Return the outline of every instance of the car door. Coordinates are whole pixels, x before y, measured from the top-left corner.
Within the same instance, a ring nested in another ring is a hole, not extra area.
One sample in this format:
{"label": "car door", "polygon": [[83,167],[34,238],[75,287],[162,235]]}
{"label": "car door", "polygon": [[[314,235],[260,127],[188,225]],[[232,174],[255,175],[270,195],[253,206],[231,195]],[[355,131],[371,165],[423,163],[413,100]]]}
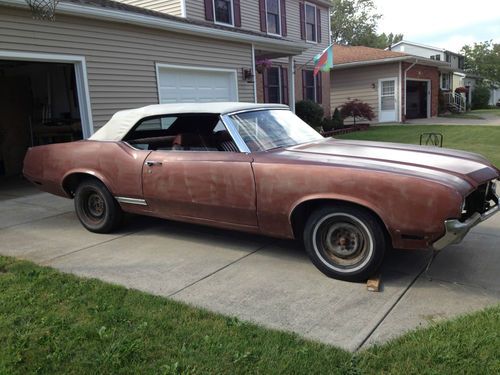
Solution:
{"label": "car door", "polygon": [[149,206],[158,216],[176,218],[188,218],[205,221],[225,223],[247,227],[257,227],[256,202],[256,195],[254,179],[252,168],[252,158],[249,154],[232,151],[157,150],[150,153],[145,162],[143,170],[143,195]]}

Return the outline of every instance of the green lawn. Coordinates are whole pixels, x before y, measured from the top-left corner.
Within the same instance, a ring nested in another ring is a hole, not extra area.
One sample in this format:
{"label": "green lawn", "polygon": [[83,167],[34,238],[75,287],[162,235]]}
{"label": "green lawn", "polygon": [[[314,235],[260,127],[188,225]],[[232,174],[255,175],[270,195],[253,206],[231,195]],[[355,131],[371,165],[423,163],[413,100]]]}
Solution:
{"label": "green lawn", "polygon": [[488,109],[474,110],[468,113],[476,115],[484,115],[484,114],[500,116],[500,108],[492,108]]}
{"label": "green lawn", "polygon": [[373,126],[367,131],[357,132],[339,136],[337,138],[348,139],[382,141],[402,143],[419,144],[420,134],[431,132],[441,133],[444,137],[443,147],[464,150],[482,154],[492,161],[495,165],[500,166],[500,127],[484,126],[425,125],[397,125],[395,126]]}
{"label": "green lawn", "polygon": [[211,313],[158,297],[93,280],[83,279],[12,258],[0,257],[0,374],[54,373],[87,374],[235,374],[242,373],[283,374],[446,374],[491,374],[500,372],[500,306],[408,334],[383,346],[372,348],[354,355],[330,346],[304,340],[293,334],[269,330],[231,318]]}
{"label": "green lawn", "polygon": [[466,113],[453,113],[451,114],[447,114],[439,115],[439,117],[450,118],[466,119],[481,120],[486,119],[478,114]]}

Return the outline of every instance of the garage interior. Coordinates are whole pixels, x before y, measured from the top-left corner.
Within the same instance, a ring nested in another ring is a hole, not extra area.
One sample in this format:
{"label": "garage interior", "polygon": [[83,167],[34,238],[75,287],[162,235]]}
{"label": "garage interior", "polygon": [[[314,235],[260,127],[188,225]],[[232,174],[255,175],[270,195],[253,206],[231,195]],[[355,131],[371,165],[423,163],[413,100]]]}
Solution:
{"label": "garage interior", "polygon": [[82,139],[82,130],[74,64],[64,63],[52,63],[28,61],[18,61],[0,60],[0,181],[8,181],[21,175],[24,156],[28,147],[53,143],[73,141]]}
{"label": "garage interior", "polygon": [[411,119],[428,118],[428,81],[419,81],[407,80],[406,99],[406,118]]}

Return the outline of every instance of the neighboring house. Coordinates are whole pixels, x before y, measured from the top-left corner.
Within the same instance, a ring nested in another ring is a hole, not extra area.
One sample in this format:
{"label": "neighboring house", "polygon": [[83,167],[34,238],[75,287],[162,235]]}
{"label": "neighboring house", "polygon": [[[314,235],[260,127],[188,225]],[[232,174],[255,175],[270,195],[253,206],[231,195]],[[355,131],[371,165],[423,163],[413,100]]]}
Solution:
{"label": "neighboring house", "polygon": [[[58,4],[55,22],[34,20],[25,0],[0,0],[0,99],[4,105],[0,110],[0,176],[20,173],[25,150],[32,145],[72,140],[88,136],[105,123],[115,111],[157,103],[217,101],[278,102],[291,103],[304,97],[321,102],[329,114],[329,73],[324,73],[317,79],[312,79],[312,63],[308,63],[304,68],[300,66],[328,45],[329,35],[328,2],[321,0],[300,1],[296,0],[239,0],[127,1],[141,7],[107,0],[63,0]],[[273,65],[262,74],[256,72],[255,61],[265,58],[272,59]],[[295,65],[298,69],[292,81]]]}
{"label": "neighboring house", "polygon": [[440,68],[440,88],[443,90],[449,90],[454,91],[456,88],[464,86],[464,80],[465,76],[464,67],[464,56],[445,49],[420,44],[403,40],[391,46],[389,50],[427,58],[448,63],[450,65]]}
{"label": "neighboring house", "polygon": [[348,100],[358,99],[371,105],[375,111],[376,117],[375,122],[402,122],[407,119],[422,118],[429,118],[438,115],[439,85],[440,69],[447,66],[446,62],[427,58],[417,57],[409,54],[359,46],[347,46],[335,45],[334,50],[334,66],[330,74],[331,91],[330,96],[332,109],[339,107]]}

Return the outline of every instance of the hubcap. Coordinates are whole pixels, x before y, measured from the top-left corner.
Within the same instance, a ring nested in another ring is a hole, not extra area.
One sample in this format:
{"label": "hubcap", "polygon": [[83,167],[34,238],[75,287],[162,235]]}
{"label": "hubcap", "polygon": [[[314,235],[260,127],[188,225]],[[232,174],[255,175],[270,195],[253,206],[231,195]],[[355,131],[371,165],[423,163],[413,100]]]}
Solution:
{"label": "hubcap", "polygon": [[326,251],[344,259],[354,256],[363,247],[363,237],[361,233],[354,225],[347,223],[333,223],[328,230],[326,235],[325,242]]}
{"label": "hubcap", "polygon": [[95,218],[101,218],[104,214],[105,208],[104,201],[100,195],[96,193],[93,193],[89,195],[87,202],[87,210],[90,215]]}
{"label": "hubcap", "polygon": [[366,225],[354,216],[342,213],[331,214],[319,221],[313,232],[314,240],[314,245],[316,252],[324,264],[331,268],[341,272],[351,271],[356,270],[364,266],[373,252],[373,242]]}

